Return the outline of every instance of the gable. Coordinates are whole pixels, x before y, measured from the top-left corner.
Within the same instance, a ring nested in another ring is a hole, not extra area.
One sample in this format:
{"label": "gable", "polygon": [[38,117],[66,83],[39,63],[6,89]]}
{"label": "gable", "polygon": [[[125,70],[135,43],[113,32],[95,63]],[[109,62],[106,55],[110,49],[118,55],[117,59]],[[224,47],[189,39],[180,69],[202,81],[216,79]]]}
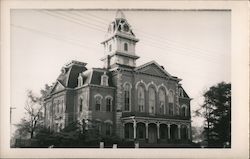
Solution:
{"label": "gable", "polygon": [[137,70],[137,72],[139,72],[155,76],[166,77],[171,77],[170,74],[169,74],[160,66],[154,63],[150,63],[152,64],[145,65],[141,67],[139,67],[135,70]]}
{"label": "gable", "polygon": [[64,90],[65,87],[59,82],[57,82],[52,89],[51,93],[59,92],[60,91]]}

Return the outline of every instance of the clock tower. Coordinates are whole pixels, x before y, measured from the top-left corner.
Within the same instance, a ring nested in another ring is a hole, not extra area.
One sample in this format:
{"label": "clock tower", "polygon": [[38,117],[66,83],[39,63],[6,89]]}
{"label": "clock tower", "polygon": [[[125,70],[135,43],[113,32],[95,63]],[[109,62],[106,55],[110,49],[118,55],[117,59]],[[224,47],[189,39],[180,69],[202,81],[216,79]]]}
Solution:
{"label": "clock tower", "polygon": [[108,69],[113,68],[120,65],[131,67],[136,67],[136,61],[139,57],[135,55],[135,49],[136,43],[140,40],[135,37],[131,27],[127,21],[122,11],[118,10],[116,14],[116,16],[113,21],[109,24],[107,34],[106,33],[105,39],[102,43],[104,46],[104,52],[105,56],[101,59],[104,63],[104,67]]}

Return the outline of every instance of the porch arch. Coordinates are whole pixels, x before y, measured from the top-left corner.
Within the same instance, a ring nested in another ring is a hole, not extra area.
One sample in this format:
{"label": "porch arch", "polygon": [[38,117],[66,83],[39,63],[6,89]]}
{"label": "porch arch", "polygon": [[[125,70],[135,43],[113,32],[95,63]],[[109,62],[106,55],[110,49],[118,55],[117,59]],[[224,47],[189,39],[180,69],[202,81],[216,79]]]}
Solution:
{"label": "porch arch", "polygon": [[188,129],[186,125],[181,125],[181,139],[183,140],[187,140],[188,138]]}
{"label": "porch arch", "polygon": [[170,127],[170,137],[172,141],[174,141],[178,139],[178,126],[175,124],[171,124]]}
{"label": "porch arch", "polygon": [[134,137],[133,123],[125,123],[124,126],[124,135],[125,139],[133,139]]}
{"label": "porch arch", "polygon": [[163,140],[167,140],[168,138],[168,126],[166,124],[162,123],[161,125],[160,123],[160,129],[159,127],[160,133],[159,131],[160,135],[160,139]]}

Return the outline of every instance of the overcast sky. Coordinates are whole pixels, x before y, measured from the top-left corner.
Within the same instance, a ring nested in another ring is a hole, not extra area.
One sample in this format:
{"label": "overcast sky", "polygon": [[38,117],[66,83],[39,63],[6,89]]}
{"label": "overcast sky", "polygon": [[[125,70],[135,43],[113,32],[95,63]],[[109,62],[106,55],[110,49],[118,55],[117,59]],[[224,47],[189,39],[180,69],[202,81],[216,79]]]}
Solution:
{"label": "overcast sky", "polygon": [[[60,73],[61,67],[66,63],[72,60],[76,60],[88,63],[87,68],[104,66],[100,60],[104,56],[103,46],[99,43],[103,40],[109,24],[115,16],[116,10],[49,10],[11,10],[11,101],[12,107],[18,108],[13,111],[13,123],[17,123],[23,115],[27,90],[33,90],[37,95],[46,84],[53,84]],[[221,81],[230,82],[230,47],[231,33],[230,11],[145,11],[126,10],[124,13],[136,36],[141,40],[137,43],[136,50],[136,54],[141,57],[137,61],[137,66],[153,60],[164,66],[169,73],[182,79],[181,83],[188,94],[193,99],[191,103],[192,110],[195,110],[201,103],[202,93],[211,86]],[[201,120],[193,119],[193,125],[202,125]]]}

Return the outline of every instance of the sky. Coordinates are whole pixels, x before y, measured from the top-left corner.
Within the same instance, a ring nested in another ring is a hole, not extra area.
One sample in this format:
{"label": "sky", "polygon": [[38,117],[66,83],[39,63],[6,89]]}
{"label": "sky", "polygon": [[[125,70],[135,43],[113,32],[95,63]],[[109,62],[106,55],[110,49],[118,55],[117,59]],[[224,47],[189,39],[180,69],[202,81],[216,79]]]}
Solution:
{"label": "sky", "polygon": [[[102,67],[103,63],[99,60],[104,56],[104,49],[101,43],[104,39],[109,23],[115,18],[116,10],[26,10],[11,10],[11,106],[17,108],[12,111],[12,124],[17,123],[24,114],[24,108],[27,95],[27,90],[31,90],[38,95],[45,84],[52,84],[57,78],[63,65],[72,60],[76,60],[88,63],[86,68],[98,67]],[[131,26],[134,33],[139,40],[136,47],[136,54],[141,57],[137,61],[137,66],[153,60],[163,66],[167,72],[182,79],[181,83],[188,95],[193,99],[191,102],[191,109],[195,111],[202,103],[202,95],[204,91],[209,89],[209,87],[223,81],[230,82],[231,57],[231,30],[230,11],[179,11],[135,10],[123,10],[125,16]],[[202,126],[202,120],[197,118],[193,118],[192,126]]]}

